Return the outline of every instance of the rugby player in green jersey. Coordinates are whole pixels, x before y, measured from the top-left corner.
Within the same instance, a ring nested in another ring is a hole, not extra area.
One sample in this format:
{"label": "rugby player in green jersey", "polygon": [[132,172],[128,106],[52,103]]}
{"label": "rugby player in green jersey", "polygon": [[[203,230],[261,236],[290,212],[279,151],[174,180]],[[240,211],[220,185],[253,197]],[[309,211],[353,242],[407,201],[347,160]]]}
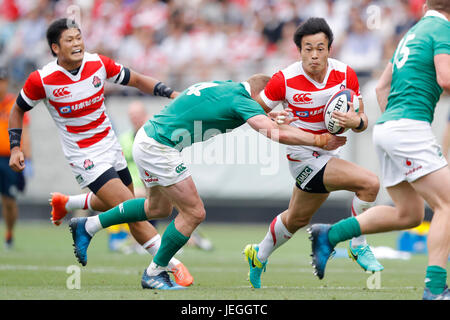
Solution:
{"label": "rugby player in green jersey", "polygon": [[179,214],[167,227],[161,239],[161,246],[150,265],[144,272],[141,283],[143,288],[170,290],[183,289],[171,280],[167,272],[168,262],[180,248],[184,246],[195,229],[205,218],[205,209],[190,173],[184,162],[180,151],[194,143],[205,141],[218,134],[226,133],[246,123],[251,127],[271,139],[284,144],[317,146],[327,150],[333,150],[345,144],[346,138],[325,133],[317,135],[271,120],[260,105],[254,99],[271,79],[264,75],[254,75],[245,82],[221,81],[204,82],[193,85],[185,90],[171,103],[146,123],[137,133],[133,147],[133,157],[138,167],[139,173],[148,190],[148,197],[124,202],[115,208],[95,217],[71,219],[70,225],[75,247],[75,255],[80,262],[87,260],[87,249],[92,237],[97,231],[115,224],[169,217],[175,207]]}
{"label": "rugby player in green jersey", "polygon": [[319,278],[323,278],[327,261],[338,243],[360,235],[406,229],[418,226],[424,219],[425,200],[434,212],[427,241],[429,259],[426,271],[423,299],[427,300],[442,299],[450,299],[450,295],[447,284],[447,266],[450,248],[450,171],[446,160],[431,130],[435,107],[443,90],[450,93],[450,0],[428,0],[424,6],[425,16],[405,34],[379,80],[376,91],[378,100],[382,113],[374,128],[373,139],[380,163],[382,180],[395,206],[375,206],[355,218],[344,219],[334,225],[316,224],[310,228],[313,255],[313,265]]}

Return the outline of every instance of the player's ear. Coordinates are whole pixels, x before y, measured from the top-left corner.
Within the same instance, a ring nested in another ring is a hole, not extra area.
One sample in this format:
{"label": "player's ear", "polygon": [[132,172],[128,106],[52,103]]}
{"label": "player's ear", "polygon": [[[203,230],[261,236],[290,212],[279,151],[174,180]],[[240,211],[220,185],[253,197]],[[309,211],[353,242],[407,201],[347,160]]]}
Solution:
{"label": "player's ear", "polygon": [[52,43],[51,46],[51,48],[53,55],[56,55],[54,56],[58,55],[60,48],[58,44],[56,43]]}

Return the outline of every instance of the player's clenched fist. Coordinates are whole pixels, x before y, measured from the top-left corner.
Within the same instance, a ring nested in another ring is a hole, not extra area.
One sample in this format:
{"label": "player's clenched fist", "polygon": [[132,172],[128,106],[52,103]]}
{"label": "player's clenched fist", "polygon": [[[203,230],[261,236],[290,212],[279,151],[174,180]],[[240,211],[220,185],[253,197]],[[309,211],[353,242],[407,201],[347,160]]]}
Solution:
{"label": "player's clenched fist", "polygon": [[16,147],[11,150],[11,154],[9,164],[10,168],[14,171],[18,172],[22,171],[25,167],[24,163],[25,163],[24,159],[24,155],[22,151],[18,148]]}
{"label": "player's clenched fist", "polygon": [[334,150],[341,146],[343,146],[346,142],[347,138],[344,136],[339,136],[333,135],[329,133],[322,133],[324,134],[316,135],[314,136],[315,142],[315,146],[319,147],[326,150]]}

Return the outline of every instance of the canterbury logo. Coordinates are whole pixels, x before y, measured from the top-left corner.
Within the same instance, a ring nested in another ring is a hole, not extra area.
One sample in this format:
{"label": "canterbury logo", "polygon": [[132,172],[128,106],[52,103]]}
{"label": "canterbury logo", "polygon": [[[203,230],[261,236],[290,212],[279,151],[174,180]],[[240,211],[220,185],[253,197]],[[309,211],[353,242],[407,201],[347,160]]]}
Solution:
{"label": "canterbury logo", "polygon": [[295,94],[293,97],[293,101],[296,103],[304,104],[309,103],[312,101],[311,94],[309,93],[304,93],[300,94]]}
{"label": "canterbury logo", "polygon": [[56,97],[61,97],[71,94],[71,93],[68,89],[68,87],[64,87],[60,88],[53,90],[53,95]]}

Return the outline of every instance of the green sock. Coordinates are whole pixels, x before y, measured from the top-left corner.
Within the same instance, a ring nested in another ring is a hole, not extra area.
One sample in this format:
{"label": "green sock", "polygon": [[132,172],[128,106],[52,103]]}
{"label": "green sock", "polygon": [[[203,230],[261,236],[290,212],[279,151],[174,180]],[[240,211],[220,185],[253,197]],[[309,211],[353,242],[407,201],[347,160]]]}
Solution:
{"label": "green sock", "polygon": [[148,220],[144,208],[145,198],[134,199],[128,200],[109,210],[103,213],[98,216],[101,224],[104,229],[110,226],[125,223],[135,222]]}
{"label": "green sock", "polygon": [[352,217],[342,220],[331,226],[328,235],[329,242],[334,246],[335,246],[340,242],[351,239],[354,237],[357,237],[361,235],[360,225],[356,218]]}
{"label": "green sock", "polygon": [[426,270],[426,276],[425,283],[426,287],[430,290],[432,294],[436,295],[441,294],[444,290],[446,284],[447,276],[447,271],[443,268],[439,266],[433,265],[432,266],[428,266]]}
{"label": "green sock", "polygon": [[176,228],[174,224],[174,219],[170,224],[169,224],[161,238],[161,243],[156,255],[154,257],[153,262],[159,266],[166,267],[173,256],[177,253],[180,248],[184,246],[189,239],[189,238],[180,233]]}

